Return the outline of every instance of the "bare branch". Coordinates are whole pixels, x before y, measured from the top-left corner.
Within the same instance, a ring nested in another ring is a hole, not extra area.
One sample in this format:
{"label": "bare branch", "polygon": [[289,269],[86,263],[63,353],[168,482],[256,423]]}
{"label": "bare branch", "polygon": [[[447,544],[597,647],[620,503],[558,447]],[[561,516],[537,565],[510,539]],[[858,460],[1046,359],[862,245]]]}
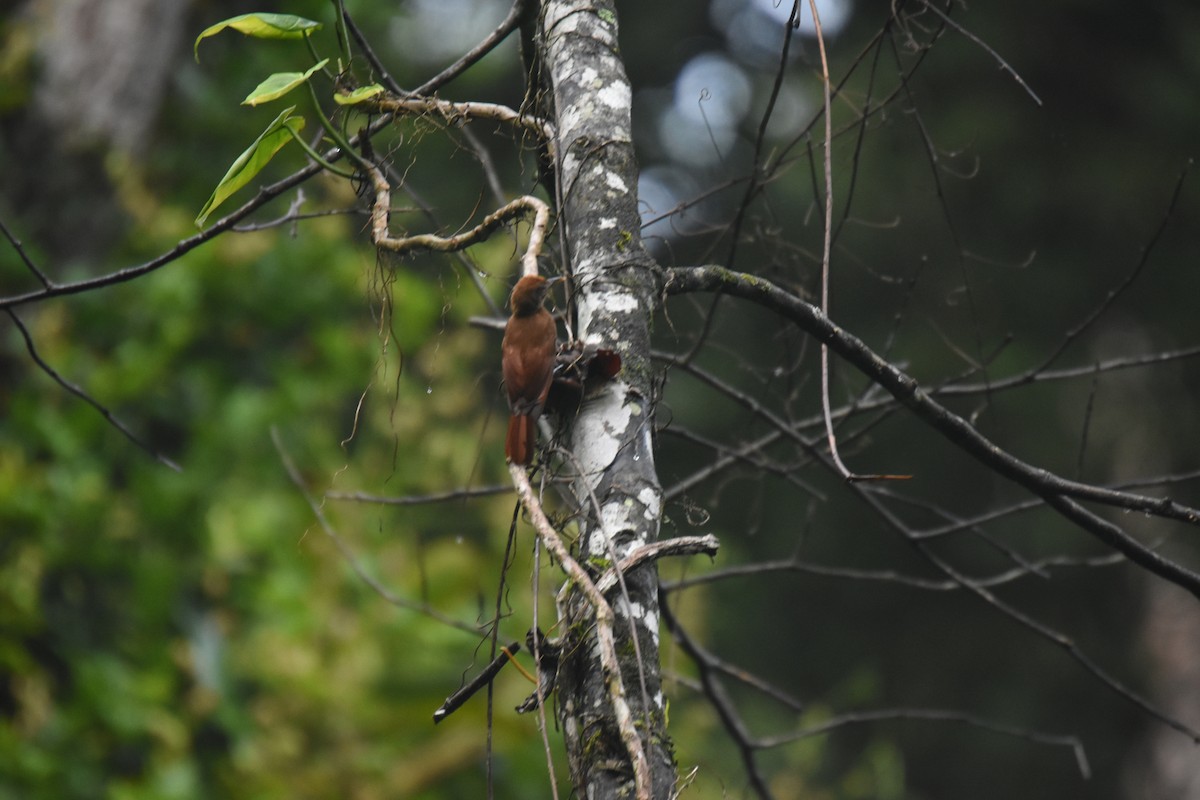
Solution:
{"label": "bare branch", "polygon": [[460,250],[482,240],[499,226],[522,213],[532,213],[534,217],[528,243],[522,259],[522,272],[526,275],[538,275],[537,258],[541,252],[550,219],[550,207],[538,198],[528,195],[516,199],[489,215],[478,225],[466,232],[451,237],[442,237],[432,234],[421,234],[400,238],[391,237],[388,228],[391,189],[378,166],[368,165],[376,194],[372,214],[372,239],[377,248],[400,254],[422,250],[452,252]]}
{"label": "bare branch", "polygon": [[848,712],[844,712],[822,722],[785,735],[760,739],[757,745],[763,749],[778,747],[782,745],[829,732],[848,725],[894,720],[923,720],[943,722],[954,722],[1047,745],[1068,747],[1072,750],[1081,775],[1085,779],[1090,778],[1091,772],[1082,742],[1076,736],[1050,734],[995,722],[961,711],[915,708],[903,708]]}
{"label": "bare branch", "polygon": [[4,309],[21,334],[30,357],[40,369],[66,391],[94,408],[103,416],[105,420],[135,445],[143,450],[160,463],[177,472],[182,472],[182,468],[174,461],[157,451],[145,441],[135,434],[106,407],[92,397],[82,388],[64,378],[40,356],[28,330],[13,308],[9,307]]}
{"label": "bare branch", "polygon": [[596,582],[596,589],[604,595],[618,584],[618,576],[628,572],[644,563],[657,560],[667,556],[675,556],[703,554],[715,557],[719,548],[719,540],[714,535],[678,537],[653,543],[639,547],[622,559],[615,569],[609,568]]}
{"label": "bare branch", "polygon": [[53,288],[52,282],[40,269],[27,253],[24,249],[23,244],[8,228],[0,218],[0,230],[7,239],[13,248],[27,268],[41,283],[45,289],[49,289]]}
{"label": "bare branch", "polygon": [[425,495],[407,496],[383,496],[360,492],[326,491],[323,496],[327,499],[374,504],[403,506],[433,504],[443,502],[493,496],[513,492],[513,486],[505,484],[492,486],[459,489]]}
{"label": "bare branch", "polygon": [[867,376],[877,382],[917,416],[982,463],[1039,496],[1066,517],[1147,570],[1182,587],[1200,599],[1200,575],[1156,553],[1114,525],[1079,505],[1074,499],[1094,501],[1200,526],[1200,511],[1167,498],[1156,498],[1080,483],[1030,465],[994,444],[965,420],[937,402],[915,379],[878,355],[863,342],[828,319],[819,309],[760,277],[746,275],[715,266],[670,269],[666,271],[665,293],[678,294],[696,291],[723,291],[750,301],[781,314],[824,343]]}
{"label": "bare branch", "polygon": [[[918,545],[918,552],[933,566],[998,611],[1042,638],[1064,650],[1074,661],[1109,689],[1142,711],[1200,744],[1200,732],[1161,710],[1109,673],[1069,637],[1010,604],[1003,601],[987,588],[969,579],[924,543]],[[911,541],[907,527],[863,485],[850,483],[849,488],[866,502],[889,527],[907,541]]]}
{"label": "bare branch", "polygon": [[1043,105],[1042,101],[1017,72],[990,46],[974,34],[956,22],[932,3],[927,0],[921,0],[924,6],[942,19],[944,23],[953,28],[989,54],[1000,65],[1001,69],[1009,73],[1039,107]]}
{"label": "bare branch", "polygon": [[735,706],[715,674],[713,663],[714,659],[688,632],[675,617],[666,596],[660,590],[660,606],[663,622],[678,644],[697,666],[703,692],[712,704],[723,725],[737,746],[752,789],[763,800],[769,800],[772,794],[757,762],[756,749],[751,735]]}
{"label": "bare branch", "polygon": [[429,95],[456,78],[494,49],[518,27],[521,18],[530,0],[516,0],[505,18],[492,32],[473,48],[440,73],[413,90],[412,95]]}
{"label": "bare branch", "polygon": [[[774,572],[792,572],[820,577],[893,584],[921,590],[945,592],[959,591],[965,588],[962,583],[951,580],[934,580],[908,575],[892,570],[871,570],[831,566],[806,562],[794,559],[751,563],[723,568],[677,581],[661,581],[664,591],[677,591],[701,585],[743,577],[756,577]],[[984,587],[995,587],[1033,574],[1047,567],[1083,567],[1088,568],[1117,565],[1126,561],[1119,553],[1106,556],[1089,559],[1054,557],[1039,560],[1029,567],[1021,566],[996,575],[966,579],[971,584]]]}

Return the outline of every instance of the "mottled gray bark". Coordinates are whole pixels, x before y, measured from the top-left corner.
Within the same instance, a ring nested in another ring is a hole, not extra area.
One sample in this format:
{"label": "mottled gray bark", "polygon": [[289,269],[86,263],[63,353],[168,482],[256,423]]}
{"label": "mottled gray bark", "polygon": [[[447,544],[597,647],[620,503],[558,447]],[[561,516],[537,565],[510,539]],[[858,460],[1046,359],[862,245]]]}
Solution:
{"label": "mottled gray bark", "polygon": [[107,144],[129,154],[143,147],[163,97],[182,40],[185,0],[57,0],[34,6],[46,16],[39,28],[38,47],[42,70],[34,95],[39,113],[47,119],[65,143],[72,146]]}
{"label": "mottled gray bark", "polygon": [[[10,21],[13,26],[27,26],[35,45],[32,102],[15,123],[0,124],[0,162],[5,163],[4,192],[19,212],[26,237],[39,243],[52,260],[91,262],[100,260],[126,227],[127,217],[112,189],[124,160],[108,158],[113,153],[135,162],[152,140],[152,131],[180,54],[185,24],[186,0],[51,0],[27,3]],[[63,220],[71,220],[69,233],[64,231]]]}
{"label": "mottled gray bark", "polygon": [[[631,89],[619,55],[616,16],[612,2],[542,2],[538,22],[541,64],[552,93],[560,200],[560,223],[564,228],[573,283],[578,337],[589,344],[616,350],[622,358],[621,374],[587,397],[571,429],[573,490],[581,509],[578,559],[596,575],[636,547],[658,539],[662,497],[652,451],[653,387],[649,357],[650,327],[658,267],[642,246],[637,200],[637,170],[631,136]],[[627,750],[619,736],[598,656],[591,607],[577,595],[568,603],[569,619],[558,683],[559,705],[576,796],[590,798],[633,797],[633,775]],[[673,795],[677,776],[665,723],[665,703],[660,683],[657,571],[653,561],[630,572],[608,595],[616,616],[615,633],[625,692],[650,765],[653,796],[663,798]]]}

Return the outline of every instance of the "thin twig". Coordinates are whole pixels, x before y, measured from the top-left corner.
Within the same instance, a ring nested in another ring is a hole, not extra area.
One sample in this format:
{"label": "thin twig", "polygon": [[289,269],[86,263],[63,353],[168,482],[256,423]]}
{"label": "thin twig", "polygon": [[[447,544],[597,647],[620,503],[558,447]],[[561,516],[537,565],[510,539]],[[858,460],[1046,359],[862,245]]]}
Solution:
{"label": "thin twig", "polygon": [[[975,595],[990,606],[1040,637],[1060,648],[1082,668],[1110,690],[1142,711],[1200,744],[1200,731],[1161,710],[1108,672],[1068,636],[1002,600],[987,588],[969,579],[923,542],[916,549],[931,565]],[[907,541],[911,541],[907,528],[901,520],[861,485],[851,484],[850,488],[893,530]],[[1058,495],[1046,497],[1048,505],[1055,506],[1057,502],[1071,502]]]}
{"label": "thin twig", "polygon": [[[946,592],[961,591],[964,587],[961,583],[950,580],[935,580],[908,575],[892,570],[871,570],[830,566],[792,559],[760,562],[728,567],[675,581],[661,581],[663,591],[679,591],[697,586],[739,578],[757,578],[773,572],[792,572],[820,577],[869,582],[889,583],[925,591]],[[1073,567],[1094,568],[1125,563],[1126,559],[1121,554],[1111,554],[1106,556],[1091,558],[1054,557],[1042,559],[1030,565],[1038,570],[1048,567]],[[1036,573],[1034,568],[1020,566],[995,575],[967,579],[976,586],[991,587],[1011,582]]]}
{"label": "thin twig", "polygon": [[66,391],[94,408],[103,416],[105,420],[135,445],[143,450],[160,463],[177,472],[182,472],[182,468],[174,461],[156,450],[148,443],[135,434],[106,407],[92,397],[82,388],[64,378],[39,355],[31,335],[23,322],[12,307],[4,309],[21,334],[30,357],[40,369]]}
{"label": "thin twig", "polygon": [[[829,316],[829,294],[833,207],[832,142],[832,114],[830,78],[825,43],[815,0],[809,0],[820,55],[823,96],[825,133],[823,145],[823,166],[825,190],[823,239],[822,248],[820,307],[824,315]],[[828,346],[823,342],[820,349],[821,397],[827,437],[831,458],[845,479],[850,480],[853,474],[843,463],[839,454],[832,422],[829,379],[830,375]]]}
{"label": "thin twig", "polygon": [[1144,512],[1194,525],[1200,525],[1200,510],[1166,498],[1156,498],[1076,482],[1028,464],[989,440],[965,419],[937,402],[915,379],[881,357],[858,338],[833,323],[819,309],[761,277],[741,274],[716,266],[710,267],[666,270],[665,290],[669,295],[698,291],[726,291],[780,314],[831,347],[840,356],[882,386],[913,413],[988,468],[1032,491],[1070,520],[1149,571],[1184,588],[1200,599],[1200,574],[1153,551],[1109,521],[1079,505],[1073,498]]}
{"label": "thin twig", "polygon": [[480,498],[510,493],[514,490],[510,484],[458,489],[424,495],[396,496],[383,496],[360,492],[328,491],[323,494],[325,498],[335,500],[366,503],[403,506],[432,504],[450,501]]}
{"label": "thin twig", "polygon": [[545,708],[546,697],[542,681],[542,638],[539,626],[540,571],[541,539],[536,538],[534,544],[533,569],[531,579],[533,594],[531,602],[532,610],[532,627],[529,638],[537,675],[534,679],[534,694],[536,698],[538,726],[546,760],[547,772],[550,783],[552,800],[558,800],[559,796],[553,754],[549,740],[548,725]]}
{"label": "thin twig", "polygon": [[508,14],[491,33],[473,48],[440,73],[413,90],[412,95],[428,95],[456,78],[494,49],[518,27],[520,19],[529,0],[515,0]]}
{"label": "thin twig", "polygon": [[348,12],[343,7],[342,14],[346,26],[361,51],[371,65],[377,78],[382,82],[388,90],[396,94],[405,94],[405,90],[402,89],[374,51],[367,39]]}
{"label": "thin twig", "polygon": [[1069,747],[1073,753],[1081,775],[1085,780],[1091,777],[1091,771],[1082,742],[1076,736],[1050,734],[995,722],[968,713],[951,710],[913,708],[881,709],[841,713],[819,723],[787,734],[759,739],[757,745],[764,749],[773,748],[817,735],[822,735],[847,725],[896,720],[924,720],[944,722],[957,722],[985,730],[1019,738],[1045,745]]}
{"label": "thin twig", "polygon": [[679,622],[672,611],[666,594],[660,589],[659,602],[663,623],[684,652],[693,660],[697,667],[703,691],[713,706],[721,722],[737,746],[751,787],[761,800],[770,800],[773,796],[759,767],[752,737],[744,722],[722,684],[714,673],[713,658],[690,634]]}
{"label": "thin twig", "polygon": [[278,429],[272,426],[271,438],[287,475],[300,492],[323,531],[334,544],[338,551],[357,576],[383,599],[392,605],[417,612],[456,629],[475,635],[484,631],[479,626],[458,621],[442,613],[426,603],[418,603],[396,595],[367,572],[360,563],[353,551],[327,519],[322,506],[312,495],[282,442]]}
{"label": "thin twig", "polygon": [[1002,69],[1010,74],[1038,106],[1044,105],[1041,99],[1007,61],[1002,58],[992,47],[949,17],[949,15],[939,9],[932,3],[927,0],[922,0],[923,5],[938,16],[948,25],[966,37],[994,58]]}
{"label": "thin twig", "polygon": [[45,289],[52,289],[54,286],[53,282],[46,276],[26,252],[21,241],[11,232],[5,224],[0,218],[0,232],[2,232],[27,268],[39,281]]}
{"label": "thin twig", "polygon": [[1138,260],[1121,283],[1110,289],[1103,301],[1080,322],[1066,333],[1056,349],[1044,359],[1038,371],[1047,367],[1059,358],[1068,346],[1099,320],[1134,283],[1143,271],[1172,218],[1178,205],[1184,184],[1194,163],[1190,158],[1179,174],[1164,212],[1157,227],[1143,248]]}

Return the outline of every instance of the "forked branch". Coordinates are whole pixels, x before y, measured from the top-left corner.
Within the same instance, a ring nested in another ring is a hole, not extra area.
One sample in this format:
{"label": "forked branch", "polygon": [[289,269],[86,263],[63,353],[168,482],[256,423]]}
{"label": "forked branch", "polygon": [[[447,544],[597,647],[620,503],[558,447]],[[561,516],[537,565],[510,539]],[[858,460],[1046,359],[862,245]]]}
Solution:
{"label": "forked branch", "polygon": [[1200,574],[1164,557],[1076,501],[1084,500],[1146,513],[1200,526],[1200,511],[1167,498],[1159,498],[1072,481],[1021,460],[989,440],[970,423],[938,402],[911,377],[874,351],[858,338],[834,323],[816,307],[763,278],[713,266],[667,269],[665,273],[665,294],[681,294],[699,291],[719,291],[745,299],[778,313],[812,335],[890,393],[917,416],[981,463],[1044,499],[1050,507],[1142,567],[1200,597]]}

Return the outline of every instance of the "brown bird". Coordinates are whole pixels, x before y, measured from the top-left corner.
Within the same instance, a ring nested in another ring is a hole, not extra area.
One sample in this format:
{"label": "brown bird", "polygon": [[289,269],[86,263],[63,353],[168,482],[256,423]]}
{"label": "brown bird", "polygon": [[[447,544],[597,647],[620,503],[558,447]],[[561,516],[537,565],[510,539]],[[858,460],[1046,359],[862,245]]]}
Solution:
{"label": "brown bird", "polygon": [[558,278],[548,280],[540,275],[527,275],[520,278],[514,287],[510,299],[511,315],[506,327],[502,345],[502,372],[510,407],[510,415],[505,448],[506,458],[511,462],[525,467],[530,463],[536,443],[536,423],[541,413],[551,386],[556,354],[556,326],[553,318],[543,305],[547,291]]}

